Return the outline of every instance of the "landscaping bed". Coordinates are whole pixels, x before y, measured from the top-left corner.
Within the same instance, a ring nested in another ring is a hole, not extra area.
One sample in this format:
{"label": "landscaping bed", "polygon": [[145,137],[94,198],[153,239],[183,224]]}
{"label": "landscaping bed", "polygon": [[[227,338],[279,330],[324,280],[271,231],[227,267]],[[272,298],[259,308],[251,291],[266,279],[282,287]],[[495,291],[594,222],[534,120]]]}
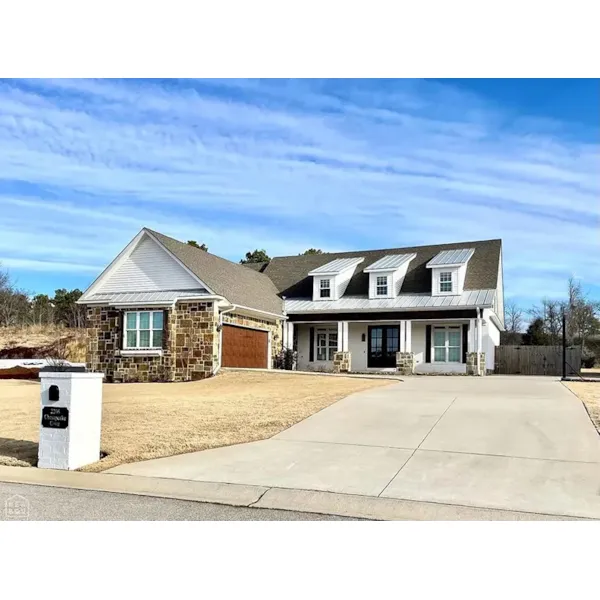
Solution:
{"label": "landscaping bed", "polygon": [[[245,372],[228,372],[199,382],[152,384],[104,384],[103,391],[102,451],[107,454],[102,460],[82,470],[99,471],[125,463],[269,438],[347,395],[367,389],[393,384],[390,380],[313,376],[249,371]],[[3,417],[0,423],[0,465],[36,466],[40,411],[39,386],[38,382],[6,380],[0,382],[0,407]]]}

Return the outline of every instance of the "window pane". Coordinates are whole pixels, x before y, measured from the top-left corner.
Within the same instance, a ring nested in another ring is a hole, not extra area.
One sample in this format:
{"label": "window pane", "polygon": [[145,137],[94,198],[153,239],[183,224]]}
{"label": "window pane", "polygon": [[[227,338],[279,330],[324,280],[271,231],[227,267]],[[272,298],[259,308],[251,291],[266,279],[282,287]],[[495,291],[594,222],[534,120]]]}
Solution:
{"label": "window pane", "polygon": [[436,346],[444,346],[445,344],[445,334],[446,334],[445,330],[436,329],[438,330],[434,330],[434,336],[433,345]]}
{"label": "window pane", "polygon": [[317,360],[320,361],[325,361],[327,354],[326,356],[327,351],[326,348],[322,347],[319,347],[317,353]]}
{"label": "window pane", "polygon": [[329,336],[329,346],[337,348],[337,340],[338,336],[337,333],[330,333]]}
{"label": "window pane", "polygon": [[162,328],[161,330],[155,330],[153,333],[153,342],[152,347],[157,348],[162,348],[163,334]]}
{"label": "window pane", "polygon": [[137,329],[136,328],[136,321],[137,313],[133,312],[129,312],[126,316],[126,329],[131,330]]}
{"label": "window pane", "polygon": [[328,279],[322,279],[320,282],[320,286],[322,289],[326,288],[330,288],[330,280]]}
{"label": "window pane", "polygon": [[328,289],[321,289],[320,292],[320,297],[323,298],[329,298],[330,296],[330,289],[326,288]]}
{"label": "window pane", "polygon": [[150,329],[150,313],[148,312],[140,312],[139,315],[140,315],[139,322],[139,328],[142,329]]}
{"label": "window pane", "polygon": [[140,330],[139,336],[140,342],[140,347],[142,348],[146,348],[150,347],[150,333],[149,329],[144,331]]}
{"label": "window pane", "polygon": [[442,282],[444,283],[440,283],[440,291],[443,292],[451,292],[452,290],[452,283],[450,282]]}
{"label": "window pane", "polygon": [[325,346],[326,344],[326,334],[324,333],[318,333],[317,336],[317,346]]}
{"label": "window pane", "polygon": [[127,340],[126,345],[128,348],[132,348],[136,347],[136,331],[127,331]]}
{"label": "window pane", "polygon": [[448,340],[449,346],[451,346],[460,347],[461,341],[461,335],[460,331],[454,331],[450,330],[449,332],[448,330]]}
{"label": "window pane", "polygon": [[445,348],[435,348],[434,353],[434,360],[437,362],[445,362]]}
{"label": "window pane", "polygon": [[163,328],[163,313],[164,312],[160,311],[158,312],[154,312],[153,315],[153,329],[158,329],[162,330]]}
{"label": "window pane", "polygon": [[337,347],[333,348],[334,347],[330,347],[329,350],[329,360],[332,361],[334,360],[334,356],[337,351]]}
{"label": "window pane", "polygon": [[459,362],[461,361],[460,352],[460,348],[458,347],[450,347],[448,351],[448,361],[451,362]]}

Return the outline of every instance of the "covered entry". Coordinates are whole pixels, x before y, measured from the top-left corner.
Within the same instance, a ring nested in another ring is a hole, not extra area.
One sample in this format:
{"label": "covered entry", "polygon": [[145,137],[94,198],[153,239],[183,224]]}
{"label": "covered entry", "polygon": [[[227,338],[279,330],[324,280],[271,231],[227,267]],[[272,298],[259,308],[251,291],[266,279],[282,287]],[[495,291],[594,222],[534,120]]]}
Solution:
{"label": "covered entry", "polygon": [[225,324],[222,330],[222,367],[268,368],[268,332],[234,325]]}

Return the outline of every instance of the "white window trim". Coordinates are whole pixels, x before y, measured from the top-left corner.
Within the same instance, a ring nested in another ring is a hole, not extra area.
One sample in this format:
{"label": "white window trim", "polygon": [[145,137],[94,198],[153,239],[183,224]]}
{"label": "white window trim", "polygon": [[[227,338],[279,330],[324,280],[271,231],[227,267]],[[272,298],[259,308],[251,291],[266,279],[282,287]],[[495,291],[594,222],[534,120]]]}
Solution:
{"label": "white window trim", "polygon": [[[322,299],[327,300],[331,300],[332,298],[332,280],[329,278],[322,278],[320,279],[319,288],[319,298]],[[327,296],[322,296],[322,291],[324,290],[329,290],[329,295]],[[327,281],[327,285],[322,285]]]}
{"label": "white window trim", "polygon": [[[154,331],[160,331],[164,337],[164,320],[162,329],[155,329],[152,327],[153,323],[153,317],[154,313],[162,313],[164,318],[164,310],[133,310],[131,311],[125,311],[123,316],[122,349],[120,354],[123,356],[132,355],[157,355],[158,350],[162,356],[162,341],[160,346],[140,347],[140,313],[149,312],[150,338],[150,343],[154,343]],[[127,341],[127,335],[128,331],[134,331],[127,328],[128,314],[136,314],[136,346],[128,346]]]}
{"label": "white window trim", "polygon": [[[454,285],[454,279],[455,273],[449,269],[445,271],[440,271],[438,278],[438,294],[443,295],[453,295]],[[450,274],[450,281],[442,282],[442,275]],[[450,290],[442,290],[442,283],[450,283]]]}
{"label": "white window trim", "polygon": [[[319,328],[315,330],[315,334],[314,345],[315,343],[314,352],[315,362],[322,363],[328,362],[332,362],[333,358],[329,359],[329,350],[334,347],[334,357],[337,350],[338,345],[337,338],[338,332],[337,328],[332,329]],[[322,347],[327,349],[326,358],[320,360],[318,351],[320,347],[318,344],[319,334],[325,334],[326,338],[326,344]],[[331,345],[330,338],[331,335],[336,335],[336,341],[334,346]]]}
{"label": "white window trim", "polygon": [[[462,364],[463,350],[462,329],[462,325],[450,325],[444,326],[438,325],[432,327],[431,334],[431,362],[439,364]],[[459,361],[448,361],[449,348],[455,348],[458,346],[450,346],[448,332],[451,330],[458,330],[459,336]],[[444,346],[445,352],[445,360],[441,361],[435,359],[435,348],[442,348],[442,346],[435,346],[435,330],[445,330],[445,336]]]}
{"label": "white window trim", "polygon": [[[375,297],[387,297],[389,294],[389,275],[376,275],[375,282]],[[385,286],[385,293],[379,293],[379,288]],[[379,279],[385,279],[385,284],[379,284]]]}

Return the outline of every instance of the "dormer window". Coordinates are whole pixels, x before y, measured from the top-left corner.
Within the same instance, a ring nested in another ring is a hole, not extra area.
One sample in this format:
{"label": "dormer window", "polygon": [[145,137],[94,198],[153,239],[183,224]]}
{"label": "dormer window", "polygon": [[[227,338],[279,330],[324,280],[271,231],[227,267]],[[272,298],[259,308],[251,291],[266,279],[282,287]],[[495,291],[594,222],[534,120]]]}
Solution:
{"label": "dormer window", "polygon": [[440,293],[452,293],[452,272],[448,271],[449,272],[441,272],[439,278],[439,289]]}
{"label": "dormer window", "polygon": [[331,280],[329,279],[321,279],[320,282],[320,298],[330,298],[331,296]]}
{"label": "dormer window", "polygon": [[388,276],[377,276],[376,281],[376,296],[388,296]]}

